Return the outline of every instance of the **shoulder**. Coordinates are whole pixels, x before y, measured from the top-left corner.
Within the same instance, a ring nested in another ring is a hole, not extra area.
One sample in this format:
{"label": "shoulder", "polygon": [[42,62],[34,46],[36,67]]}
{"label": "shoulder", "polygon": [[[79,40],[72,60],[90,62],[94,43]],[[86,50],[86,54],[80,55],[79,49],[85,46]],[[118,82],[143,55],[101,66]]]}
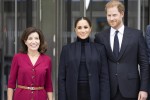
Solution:
{"label": "shoulder", "polygon": [[14,53],[13,60],[13,61],[17,61],[24,60],[24,59],[26,56],[25,55],[27,54],[21,53],[16,53],[15,55]]}
{"label": "shoulder", "polygon": [[134,33],[138,34],[141,33],[139,34],[144,33],[142,31],[134,28],[126,27],[125,26],[125,31]]}
{"label": "shoulder", "polygon": [[67,44],[62,47],[62,51],[67,51],[71,49],[71,48],[75,46],[76,42],[71,43]]}
{"label": "shoulder", "polygon": [[96,48],[98,51],[102,51],[106,49],[105,48],[104,44],[100,43],[93,43],[92,41],[92,43]]}
{"label": "shoulder", "polygon": [[49,55],[45,54],[41,54],[40,56],[45,60],[47,60],[51,61],[51,57]]}
{"label": "shoulder", "polygon": [[128,35],[129,35],[135,38],[135,37],[140,38],[144,36],[142,31],[134,28],[126,27],[125,28],[125,32],[123,33],[128,33]]}
{"label": "shoulder", "polygon": [[149,29],[150,31],[150,25],[147,25],[147,29]]}
{"label": "shoulder", "polygon": [[104,45],[101,43],[97,43],[93,42],[91,43],[97,47],[102,48],[104,48]]}
{"label": "shoulder", "polygon": [[22,53],[16,53],[15,55],[14,53],[14,58],[18,58],[23,57],[28,54]]}
{"label": "shoulder", "polygon": [[104,35],[106,35],[104,34],[109,32],[110,34],[110,28],[106,29],[102,31],[97,33],[95,36],[100,36]]}
{"label": "shoulder", "polygon": [[62,49],[66,49],[69,48],[72,44],[73,43],[68,43],[70,44],[63,45]]}
{"label": "shoulder", "polygon": [[150,34],[150,25],[147,25],[146,29],[146,33],[149,34]]}

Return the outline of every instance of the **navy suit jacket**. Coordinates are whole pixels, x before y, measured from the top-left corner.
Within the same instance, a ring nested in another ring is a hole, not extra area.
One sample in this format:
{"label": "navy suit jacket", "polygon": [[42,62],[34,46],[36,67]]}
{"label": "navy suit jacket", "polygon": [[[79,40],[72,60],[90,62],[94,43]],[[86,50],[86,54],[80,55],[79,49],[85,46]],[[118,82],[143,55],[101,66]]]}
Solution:
{"label": "navy suit jacket", "polygon": [[150,25],[148,25],[146,29],[146,39],[148,50],[147,49],[148,53],[149,59],[149,65],[150,63]]}
{"label": "navy suit jacket", "polygon": [[[149,60],[149,65],[150,63],[150,25],[148,25],[146,29],[146,37],[147,49]],[[150,95],[150,84],[149,86],[149,97]],[[149,85],[150,83],[150,78],[149,80]],[[150,96],[149,99],[147,100],[150,100]]]}
{"label": "navy suit jacket", "polygon": [[[105,54],[105,50],[103,45],[98,44],[90,42],[85,44],[85,51],[86,63],[88,71],[89,80],[90,92],[91,100],[110,100],[110,89],[109,78],[108,65],[107,58]],[[74,42],[63,47],[62,50],[60,58],[59,68],[58,83],[58,100],[77,100],[77,87],[79,68],[80,61],[81,55],[81,43],[79,42]]]}
{"label": "navy suit jacket", "polygon": [[[123,96],[123,97],[130,98],[137,98],[140,90],[143,91],[148,91],[148,85],[149,71],[148,58],[146,50],[146,44],[142,33],[143,32],[136,29],[128,28],[130,27],[125,27],[122,43],[118,59],[117,57],[116,59],[111,49],[110,42],[110,28],[100,33],[96,34],[95,38],[95,42],[104,44],[106,48],[108,58],[110,77],[111,93],[111,97],[114,97],[117,91],[118,85],[120,90],[120,91]],[[138,69],[138,65],[140,65],[140,66]]]}

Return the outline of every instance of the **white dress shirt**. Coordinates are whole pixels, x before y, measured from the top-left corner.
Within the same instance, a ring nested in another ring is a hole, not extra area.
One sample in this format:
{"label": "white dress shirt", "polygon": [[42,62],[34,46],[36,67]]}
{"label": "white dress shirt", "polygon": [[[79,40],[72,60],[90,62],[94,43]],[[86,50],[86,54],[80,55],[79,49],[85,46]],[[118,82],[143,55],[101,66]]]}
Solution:
{"label": "white dress shirt", "polygon": [[[122,25],[118,30],[119,32],[118,32],[119,46],[119,51],[120,51],[123,37],[124,31],[124,25]],[[110,32],[110,43],[112,51],[113,51],[114,43],[115,32],[118,31],[115,29],[111,27]]]}

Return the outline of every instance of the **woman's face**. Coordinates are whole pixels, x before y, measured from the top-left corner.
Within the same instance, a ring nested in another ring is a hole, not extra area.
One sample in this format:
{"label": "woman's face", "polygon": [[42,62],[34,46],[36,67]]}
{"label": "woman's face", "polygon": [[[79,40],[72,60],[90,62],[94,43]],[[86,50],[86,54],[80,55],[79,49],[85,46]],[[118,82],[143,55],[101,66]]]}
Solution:
{"label": "woman's face", "polygon": [[40,41],[39,36],[37,32],[34,32],[30,34],[25,42],[26,46],[27,44],[28,51],[38,51],[38,49],[40,45]]}
{"label": "woman's face", "polygon": [[79,21],[78,22],[76,26],[75,31],[77,36],[82,39],[86,39],[88,36],[89,38],[89,36],[91,32],[91,27],[90,27],[88,22],[85,20],[83,19]]}

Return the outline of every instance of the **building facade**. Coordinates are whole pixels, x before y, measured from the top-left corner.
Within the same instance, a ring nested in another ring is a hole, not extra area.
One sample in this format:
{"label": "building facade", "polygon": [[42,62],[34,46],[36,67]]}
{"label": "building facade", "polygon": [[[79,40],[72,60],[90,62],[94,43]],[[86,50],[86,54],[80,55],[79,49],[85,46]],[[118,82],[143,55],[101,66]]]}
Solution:
{"label": "building facade", "polygon": [[[0,100],[6,100],[7,96],[7,84],[9,75],[10,67],[13,55],[19,51],[20,45],[20,37],[24,29],[28,27],[32,26],[40,28],[43,32],[45,37],[48,44],[48,49],[47,54],[52,57],[53,65],[53,70],[52,75],[54,91],[54,100],[57,100],[57,83],[58,69],[58,65],[60,53],[62,46],[75,40],[74,27],[74,22],[77,17],[86,16],[91,20],[93,25],[92,29],[93,29],[91,37],[94,38],[94,34],[103,30],[108,27],[105,15],[105,10],[104,12],[105,4],[110,0],[0,0]],[[125,5],[126,10],[124,20],[125,25],[131,27],[136,28],[142,30],[144,34],[145,32],[146,25],[150,24],[150,0],[121,0]]]}

